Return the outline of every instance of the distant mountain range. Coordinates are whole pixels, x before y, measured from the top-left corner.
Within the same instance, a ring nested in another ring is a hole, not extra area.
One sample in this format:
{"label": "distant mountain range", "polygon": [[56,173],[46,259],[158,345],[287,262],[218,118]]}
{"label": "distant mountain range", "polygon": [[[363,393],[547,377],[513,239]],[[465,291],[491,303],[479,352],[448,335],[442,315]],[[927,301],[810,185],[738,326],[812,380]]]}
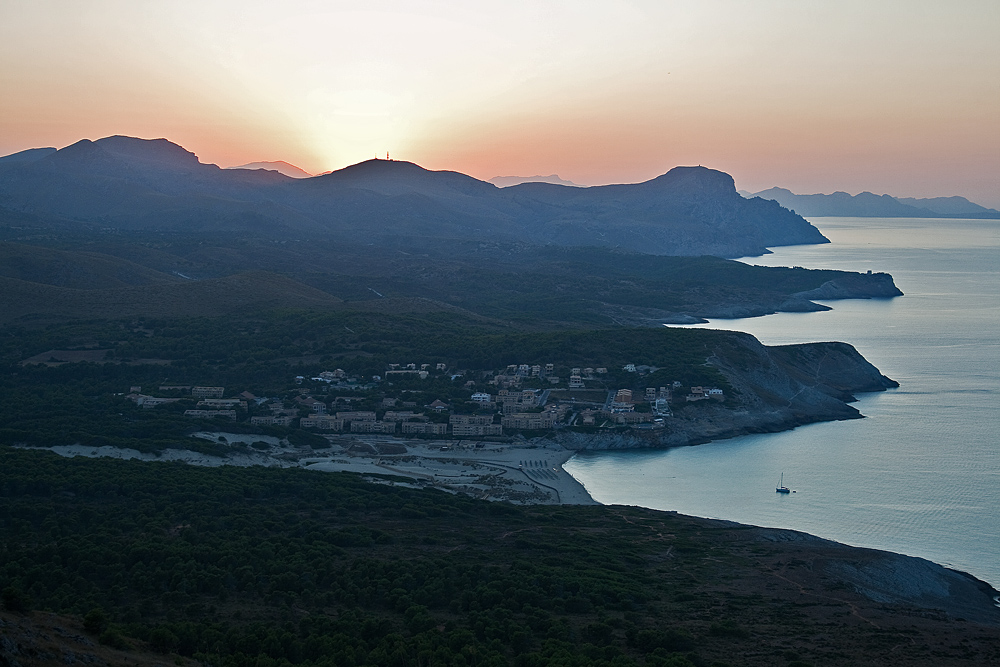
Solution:
{"label": "distant mountain range", "polygon": [[525,183],[537,183],[535,182],[577,187],[584,187],[572,182],[561,178],[555,174],[547,176],[538,175],[529,177],[515,176],[497,176],[487,181],[499,187],[508,187]]}
{"label": "distant mountain range", "polygon": [[774,201],[803,216],[821,217],[828,216],[857,217],[897,217],[926,218],[930,217],[1000,219],[1000,211],[981,206],[959,196],[930,198],[898,198],[885,194],[881,195],[865,192],[853,196],[845,192],[836,192],[832,194],[797,195],[784,188],[775,187],[755,193],[739,191],[746,198],[758,197]]}
{"label": "distant mountain range", "polygon": [[175,233],[209,233],[273,239],[325,239],[411,250],[418,247],[443,248],[454,241],[569,246],[599,246],[652,254],[734,257],[761,254],[770,246],[827,242],[820,232],[800,216],[774,202],[740,197],[729,174],[701,167],[678,167],[645,183],[584,188],[533,182],[502,188],[453,171],[429,171],[406,161],[370,160],[321,176],[294,179],[273,169],[224,169],[200,162],[195,154],[164,139],[146,140],[114,135],[97,141],[83,140],[62,149],[33,149],[0,158],[0,220],[12,225]]}
{"label": "distant mountain range", "polygon": [[286,176],[293,178],[308,178],[313,176],[313,175],[292,164],[282,161],[263,161],[259,162],[254,162],[238,166],[228,167],[225,169],[238,169],[255,170],[260,169],[276,171]]}

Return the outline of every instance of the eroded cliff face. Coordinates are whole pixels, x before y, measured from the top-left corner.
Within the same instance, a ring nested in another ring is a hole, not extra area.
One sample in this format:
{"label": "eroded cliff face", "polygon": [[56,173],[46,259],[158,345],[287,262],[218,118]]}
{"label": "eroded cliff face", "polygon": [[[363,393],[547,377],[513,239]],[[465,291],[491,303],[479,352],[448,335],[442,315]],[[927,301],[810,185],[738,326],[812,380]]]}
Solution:
{"label": "eroded cliff face", "polygon": [[854,400],[853,393],[878,391],[898,387],[898,383],[882,374],[874,365],[869,362],[851,345],[839,342],[826,342],[767,347],[767,353],[790,377],[804,385],[813,387],[829,395],[849,402]]}
{"label": "eroded cliff face", "polygon": [[855,400],[853,393],[879,391],[898,386],[896,382],[883,375],[850,344],[830,342],[768,347],[749,334],[734,333],[721,341],[706,362],[723,372],[731,388],[725,404],[703,401],[676,409],[673,417],[667,418],[663,429],[589,433],[561,430],[550,436],[569,449],[616,449],[684,446],[753,433],[779,432],[809,423],[861,418],[861,413],[847,403]]}

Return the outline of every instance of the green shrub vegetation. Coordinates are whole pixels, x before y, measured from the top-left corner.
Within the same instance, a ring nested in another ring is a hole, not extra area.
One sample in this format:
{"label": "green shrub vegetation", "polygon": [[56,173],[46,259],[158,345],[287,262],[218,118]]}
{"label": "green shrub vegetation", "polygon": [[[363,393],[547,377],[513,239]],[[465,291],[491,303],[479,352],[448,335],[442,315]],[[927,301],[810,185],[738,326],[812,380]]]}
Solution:
{"label": "green shrub vegetation", "polygon": [[[636,508],[609,506],[513,506],[448,493],[371,483],[349,474],[273,468],[202,468],[175,463],[60,457],[50,452],[0,446],[0,598],[8,615],[52,611],[77,616],[85,632],[107,646],[126,651],[155,651],[176,662],[186,658],[217,667],[433,665],[660,667],[791,664],[942,664],[935,655],[952,656],[955,664],[994,664],[996,629],[902,610],[823,588],[824,574],[811,572],[826,556],[797,551],[822,545],[761,541],[758,529]],[[959,653],[926,650],[945,640],[963,643]]]}
{"label": "green shrub vegetation", "polygon": [[716,641],[716,632],[689,620],[674,595],[703,565],[700,557],[661,567],[665,546],[651,530],[649,512],[598,507],[513,507],[442,493],[368,484],[353,476],[288,469],[206,469],[173,464],[58,457],[52,453],[0,448],[0,581],[8,608],[24,610],[29,596],[35,608],[82,615],[86,630],[113,647],[148,646],[157,651],[194,657],[214,665],[395,665],[708,664],[697,654],[702,643]]}

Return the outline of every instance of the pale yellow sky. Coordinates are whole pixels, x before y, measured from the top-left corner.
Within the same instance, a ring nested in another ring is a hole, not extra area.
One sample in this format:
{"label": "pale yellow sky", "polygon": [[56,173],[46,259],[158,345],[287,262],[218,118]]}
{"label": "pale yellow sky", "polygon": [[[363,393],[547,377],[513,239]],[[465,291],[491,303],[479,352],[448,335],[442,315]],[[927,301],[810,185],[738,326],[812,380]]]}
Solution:
{"label": "pale yellow sky", "polygon": [[778,184],[800,193],[869,190],[904,196],[963,195],[986,205],[1000,207],[1000,7],[996,0],[909,1],[707,0],[478,2],[377,0],[367,2],[224,0],[3,0],[0,11],[0,154],[115,134],[168,138],[224,167],[259,160],[285,160],[314,172],[342,167],[387,151],[430,168],[458,170],[477,176],[555,174],[585,185],[649,179],[679,164],[702,164],[733,173],[739,187],[754,191]]}

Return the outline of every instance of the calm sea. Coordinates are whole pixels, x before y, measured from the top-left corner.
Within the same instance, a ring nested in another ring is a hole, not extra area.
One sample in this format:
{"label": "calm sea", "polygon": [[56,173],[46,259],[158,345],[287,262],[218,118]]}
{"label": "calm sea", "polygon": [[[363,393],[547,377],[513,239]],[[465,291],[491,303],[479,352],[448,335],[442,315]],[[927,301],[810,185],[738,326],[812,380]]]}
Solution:
{"label": "calm sea", "polygon": [[[778,248],[772,255],[741,260],[752,264],[890,272],[905,296],[887,300],[849,300],[828,302],[833,311],[716,321],[700,326],[749,332],[766,344],[837,340],[851,343],[885,374],[901,383],[899,389],[861,396],[855,405],[867,419],[817,424],[778,434],[746,436],[704,445],[666,450],[580,453],[565,466],[601,503],[635,505],[766,526],[792,528],[853,545],[884,549],[921,557],[969,572],[1000,589],[1000,221],[845,218],[818,218],[811,220],[833,243],[825,245]],[[795,493],[785,496],[774,493],[780,473]]]}

